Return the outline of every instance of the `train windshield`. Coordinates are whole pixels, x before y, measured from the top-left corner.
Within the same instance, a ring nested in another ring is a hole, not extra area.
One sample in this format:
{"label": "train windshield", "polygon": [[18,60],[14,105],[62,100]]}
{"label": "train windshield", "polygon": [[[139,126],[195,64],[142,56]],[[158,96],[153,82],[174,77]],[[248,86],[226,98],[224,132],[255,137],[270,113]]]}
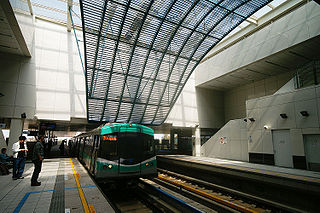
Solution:
{"label": "train windshield", "polygon": [[154,147],[153,138],[152,136],[140,133],[136,133],[126,132],[124,133],[119,133],[119,137],[120,143],[119,142],[120,150],[120,162],[128,165],[135,164],[139,162],[143,161],[155,155]]}
{"label": "train windshield", "polygon": [[117,161],[119,157],[118,158],[117,147],[118,142],[117,135],[104,135],[103,137],[102,135],[101,151],[100,156],[107,159],[108,160]]}
{"label": "train windshield", "polygon": [[143,154],[142,145],[143,145],[143,141],[140,133],[128,132],[123,132],[119,133],[119,142],[120,140],[119,147],[120,164],[131,165],[136,164],[140,162]]}

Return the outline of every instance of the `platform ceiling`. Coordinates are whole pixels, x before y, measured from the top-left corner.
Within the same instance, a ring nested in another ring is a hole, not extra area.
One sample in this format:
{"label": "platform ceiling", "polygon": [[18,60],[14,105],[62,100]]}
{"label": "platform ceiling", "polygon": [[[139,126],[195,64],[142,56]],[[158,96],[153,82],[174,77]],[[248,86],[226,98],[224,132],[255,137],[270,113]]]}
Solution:
{"label": "platform ceiling", "polygon": [[270,2],[270,0],[147,0],[98,0],[94,1],[88,0],[80,0],[80,6],[83,32],[84,36],[88,121],[119,122],[129,122],[158,125],[164,122],[192,72],[206,54],[231,31],[258,10]]}

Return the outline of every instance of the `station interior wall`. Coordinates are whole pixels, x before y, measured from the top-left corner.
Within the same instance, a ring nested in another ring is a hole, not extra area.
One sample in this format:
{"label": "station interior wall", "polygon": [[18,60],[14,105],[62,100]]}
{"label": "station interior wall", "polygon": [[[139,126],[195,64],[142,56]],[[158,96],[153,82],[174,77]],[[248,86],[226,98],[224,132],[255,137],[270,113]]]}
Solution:
{"label": "station interior wall", "polygon": [[[277,130],[290,130],[290,142],[292,150],[288,150],[294,158],[305,157],[304,142],[304,135],[320,135],[320,86],[317,85],[290,91],[260,98],[248,100],[246,103],[247,112],[247,116],[250,117],[256,118],[254,122],[247,122],[248,135],[252,140],[248,140],[248,153],[255,153],[274,154],[272,131]],[[307,111],[310,116],[302,116],[300,111]],[[288,118],[281,118],[279,114],[286,113]],[[288,82],[288,86],[294,87],[293,82]],[[304,158],[300,158],[301,160],[305,160]],[[295,162],[299,164],[301,162]]]}
{"label": "station interior wall", "polygon": [[200,155],[206,157],[213,157],[234,160],[249,161],[248,148],[248,139],[247,132],[248,134],[246,123],[241,119],[235,119],[229,121],[216,133],[204,144],[200,147]]}
{"label": "station interior wall", "polygon": [[199,119],[199,124],[201,128],[221,128],[225,123],[225,118],[224,113],[225,115],[224,93],[220,91],[215,91],[210,89],[204,88],[196,87],[196,97]]}
{"label": "station interior wall", "polygon": [[[312,38],[319,36],[320,32],[319,24],[320,16],[319,5],[311,1],[268,25],[221,52],[210,57],[198,66],[195,72],[196,90],[206,94],[206,98],[213,98],[209,101],[196,97],[200,100],[199,115],[200,127],[211,128],[214,124],[201,121],[206,116],[201,109],[207,109],[207,120],[213,120],[218,119],[220,126],[216,125],[220,130],[201,146],[201,156],[214,157],[275,165],[275,158],[272,131],[279,130],[289,130],[290,134],[291,153],[293,160],[293,167],[306,169],[306,160],[304,146],[304,136],[308,134],[319,135],[320,125],[319,121],[320,107],[319,85],[295,90],[293,81],[294,70],[279,74],[274,70],[270,70],[270,77],[260,80],[249,82],[245,85],[222,91],[211,90],[207,87],[210,81],[232,73],[238,69],[249,65],[271,55]],[[301,116],[300,111],[308,111],[309,117]],[[286,113],[288,118],[284,119],[280,117],[280,113]],[[219,108],[212,106],[214,102],[221,103]],[[252,123],[248,118],[255,118]],[[210,54],[215,52],[215,47]],[[203,86],[207,88],[198,89]],[[219,97],[214,96],[218,93]]]}
{"label": "station interior wall", "polygon": [[[86,109],[85,80],[77,45],[73,31],[67,32],[66,26],[32,17],[15,11],[15,15],[32,57],[28,57],[4,53],[0,53],[0,66],[1,74],[0,83],[4,96],[0,98],[0,118],[21,119],[21,114],[26,112],[26,119],[34,120],[57,121],[67,122],[76,119],[86,119]],[[174,126],[187,127],[194,127],[199,123],[198,118],[194,74],[193,74],[185,86],[169,115],[165,123],[170,123]],[[82,31],[76,30],[81,53],[83,58],[83,35]],[[15,142],[20,133],[12,137],[14,138],[8,144]],[[1,146],[6,145],[2,137],[1,137]],[[17,129],[12,129],[15,133]]]}
{"label": "station interior wall", "polygon": [[199,111],[200,113],[197,97],[198,99],[198,94],[196,90],[195,83],[195,77],[194,72],[190,77],[182,91],[180,95],[170,112],[167,119],[166,119],[165,123],[170,123],[174,126],[181,127],[195,127],[198,123],[199,125]]}
{"label": "station interior wall", "polygon": [[[320,6],[312,0],[297,9],[264,27],[251,35],[244,38],[239,42],[199,64],[195,71],[195,76],[196,86],[199,86],[214,79],[227,75],[233,71],[251,64],[264,58],[291,47],[302,42],[320,35]],[[217,50],[214,47],[208,55]]]}
{"label": "station interior wall", "polygon": [[[290,144],[291,150],[287,150],[292,157],[293,165],[294,168],[306,169],[306,160],[305,141],[304,137],[307,135],[320,135],[320,86],[316,85],[299,89],[294,88],[294,79],[288,81],[285,85],[272,95],[246,100],[246,116],[240,119],[233,119],[228,122],[213,136],[201,147],[201,156],[222,158],[227,159],[254,162],[275,165],[274,159],[275,149],[273,139],[273,131],[278,130],[287,130],[291,133],[288,139]],[[300,111],[307,111],[310,116],[302,116]],[[279,115],[285,113],[288,118],[283,118]],[[320,151],[319,147],[313,147]],[[253,117],[254,121],[248,119]]]}
{"label": "station interior wall", "polygon": [[246,117],[246,101],[252,99],[266,96],[274,94],[276,92],[289,81],[293,77],[294,71],[284,73],[277,75],[261,80],[246,84],[247,85],[240,86],[224,92],[225,117],[225,122],[234,119],[242,118]]}
{"label": "station interior wall", "polygon": [[[21,113],[26,113],[27,119],[34,119],[34,116],[39,119],[54,120],[70,120],[70,117],[77,117],[81,118],[86,117],[85,85],[83,73],[79,57],[75,39],[73,33],[68,33],[66,27],[37,19],[34,19],[34,32],[30,49],[32,57],[30,58],[22,56],[3,54],[0,59],[1,76],[0,82],[3,88],[3,92],[4,96],[0,99],[0,117],[11,118],[20,118]],[[23,17],[18,19],[18,24],[24,26],[24,23],[19,20],[30,17],[19,13],[15,13],[16,17]],[[81,40],[81,32],[78,32],[79,39]],[[22,31],[27,28],[21,27]]]}
{"label": "station interior wall", "polygon": [[246,101],[250,99],[262,97],[268,95],[272,95],[290,80],[293,76],[293,72],[287,72],[261,80],[253,82],[249,82],[248,84],[239,86],[225,91],[219,91],[200,87],[196,87],[196,102],[198,111],[199,119],[199,123],[201,128],[220,128],[224,126],[230,120],[242,118],[246,117]]}
{"label": "station interior wall", "polygon": [[[242,120],[247,117],[247,110],[246,103],[252,99],[263,97],[267,95],[271,95],[277,92],[281,89],[287,91],[287,90],[283,88],[292,77],[293,73],[291,72],[285,73],[270,77],[266,79],[244,85],[225,91],[218,91],[202,88],[197,88],[197,99],[199,106],[200,127],[209,127],[222,128],[201,147],[201,155],[236,160],[247,161],[249,160],[248,149],[248,134],[247,123]],[[220,139],[226,136],[227,143],[221,143]],[[219,121],[218,125],[213,125],[216,120]],[[205,119],[207,119],[209,123],[204,123]],[[216,104],[220,107],[215,107]]]}
{"label": "station interior wall", "polygon": [[[264,96],[273,94],[293,76],[290,72],[251,83],[224,92],[198,87],[202,83],[226,74],[236,68],[244,66],[271,54],[318,35],[320,31],[318,22],[320,15],[319,5],[314,2],[310,2],[289,15],[284,17],[244,40],[201,64],[190,78],[165,122],[171,123],[175,126],[193,127],[200,123],[200,128],[221,128],[221,136],[233,130],[237,133],[226,138],[227,143],[221,143],[225,147],[220,149],[220,157],[230,159],[248,161],[248,152],[261,153],[273,153],[270,144],[270,130],[264,131],[262,123],[271,122],[270,126],[281,121],[278,115],[274,115],[282,104],[262,107],[257,105],[253,109],[251,103],[254,99],[259,103],[264,103]],[[1,75],[0,83],[3,88],[4,96],[0,98],[0,117],[20,119],[21,113],[26,113],[28,119],[61,120],[68,121],[72,118],[86,118],[85,80],[73,32],[67,32],[66,27],[46,21],[35,19],[30,26],[30,16],[15,13],[31,53],[31,58],[1,53],[0,61]],[[303,134],[318,134],[320,112],[318,108],[320,97],[315,89],[305,92],[314,99],[295,99],[288,103],[288,113],[305,103],[309,104],[316,110],[318,123],[311,113],[307,119],[300,121],[295,113],[295,123],[291,120],[286,121],[286,128],[291,128],[290,133],[293,139],[300,142],[293,142],[293,154],[300,156],[304,154],[301,148]],[[245,137],[243,124],[240,119],[255,113],[262,115],[271,115],[268,119],[264,116],[254,124],[247,124],[248,135]],[[76,31],[79,40],[82,41],[82,31]],[[217,135],[212,140],[219,142],[221,137]],[[250,134],[252,141],[252,145],[247,141]],[[216,152],[209,155],[219,157]],[[22,22],[26,17],[29,22]],[[81,50],[84,44],[80,42]],[[247,145],[243,142],[246,137]],[[232,63],[224,63],[229,60]],[[240,131],[237,139],[236,134]],[[226,127],[228,131],[222,130]],[[205,146],[211,143],[206,142]],[[200,151],[204,153],[208,151]]]}

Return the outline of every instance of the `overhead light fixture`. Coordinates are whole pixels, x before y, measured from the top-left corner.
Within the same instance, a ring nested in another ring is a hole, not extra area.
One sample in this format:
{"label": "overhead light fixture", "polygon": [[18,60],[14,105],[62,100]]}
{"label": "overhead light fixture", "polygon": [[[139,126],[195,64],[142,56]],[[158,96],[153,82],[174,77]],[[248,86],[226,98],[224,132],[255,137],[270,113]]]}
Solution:
{"label": "overhead light fixture", "polygon": [[264,125],[264,129],[269,129],[270,127],[268,125]]}
{"label": "overhead light fixture", "polygon": [[256,120],[253,118],[249,118],[250,121],[253,122]]}
{"label": "overhead light fixture", "polygon": [[284,119],[288,118],[289,117],[285,114],[287,113],[282,113],[281,112],[280,117]]}
{"label": "overhead light fixture", "polygon": [[305,117],[308,117],[309,115],[310,114],[306,111],[300,111],[300,114]]}

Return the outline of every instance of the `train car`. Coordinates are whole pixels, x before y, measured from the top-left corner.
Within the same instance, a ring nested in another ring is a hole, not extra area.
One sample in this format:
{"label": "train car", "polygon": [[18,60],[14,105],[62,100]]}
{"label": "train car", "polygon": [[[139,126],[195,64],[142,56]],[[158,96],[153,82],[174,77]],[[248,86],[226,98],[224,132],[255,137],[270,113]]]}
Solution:
{"label": "train car", "polygon": [[103,182],[126,179],[132,179],[142,177],[157,177],[157,166],[154,139],[154,131],[150,128],[142,125],[127,123],[123,123],[121,124],[111,124],[103,126],[86,133],[84,133],[73,138],[71,147],[76,149],[72,151],[95,178],[98,181],[105,181]]}

